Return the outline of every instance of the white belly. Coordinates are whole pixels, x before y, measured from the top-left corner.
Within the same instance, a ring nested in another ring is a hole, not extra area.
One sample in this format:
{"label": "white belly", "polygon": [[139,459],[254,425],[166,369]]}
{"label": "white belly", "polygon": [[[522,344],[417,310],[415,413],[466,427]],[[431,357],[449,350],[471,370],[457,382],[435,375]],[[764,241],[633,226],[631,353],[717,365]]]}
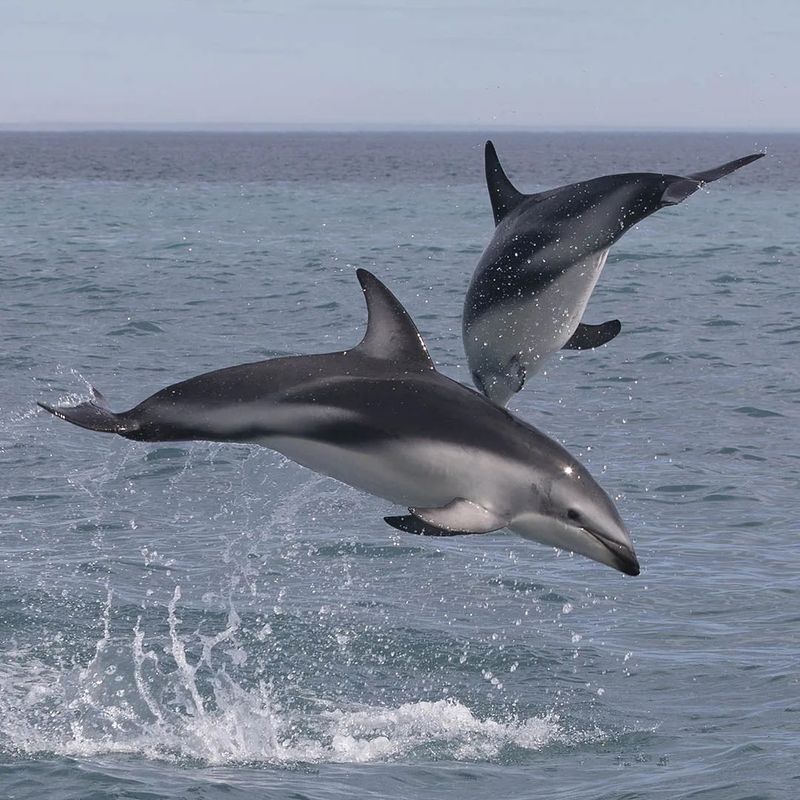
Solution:
{"label": "white belly", "polygon": [[501,303],[480,316],[470,327],[465,338],[465,345],[471,366],[496,402],[505,403],[509,396],[520,389],[518,370],[522,370],[523,381],[538,371],[549,356],[562,349],[578,328],[593,290],[600,275],[608,254],[606,250],[587,257],[572,266],[556,280],[537,291],[535,295]]}
{"label": "white belly", "polygon": [[442,507],[456,498],[468,499],[494,512],[507,514],[515,493],[513,489],[524,480],[522,467],[486,452],[449,443],[408,439],[357,447],[347,447],[292,437],[270,437],[257,443],[275,450],[302,465],[395,504],[409,507],[430,508]]}

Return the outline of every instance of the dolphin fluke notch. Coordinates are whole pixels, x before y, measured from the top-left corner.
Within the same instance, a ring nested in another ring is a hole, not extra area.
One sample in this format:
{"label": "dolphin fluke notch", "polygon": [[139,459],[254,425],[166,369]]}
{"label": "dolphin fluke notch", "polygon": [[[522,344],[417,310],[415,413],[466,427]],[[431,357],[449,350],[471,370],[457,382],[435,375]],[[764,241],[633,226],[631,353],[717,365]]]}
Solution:
{"label": "dolphin fluke notch", "polygon": [[100,392],[92,388],[92,399],[75,406],[63,406],[53,407],[41,402],[36,403],[42,408],[59,418],[67,421],[80,427],[99,432],[120,433],[124,430],[119,416],[111,411],[105,398]]}
{"label": "dolphin fluke notch", "polygon": [[400,368],[409,371],[421,371],[434,370],[435,367],[418,329],[405,309],[384,284],[370,272],[364,269],[357,269],[357,276],[365,296],[368,316],[366,333],[357,348],[361,352],[372,357],[391,360]]}
{"label": "dolphin fluke notch", "polygon": [[504,217],[524,200],[526,196],[515,188],[505,173],[500,163],[493,143],[489,139],[485,146],[485,169],[487,185],[490,197],[494,218],[496,225],[500,223]]}
{"label": "dolphin fluke notch", "polygon": [[694,173],[687,176],[693,180],[700,182],[702,184],[712,182],[733,172],[744,166],[753,162],[763,157],[766,154],[762,152],[746,156],[705,171]]}

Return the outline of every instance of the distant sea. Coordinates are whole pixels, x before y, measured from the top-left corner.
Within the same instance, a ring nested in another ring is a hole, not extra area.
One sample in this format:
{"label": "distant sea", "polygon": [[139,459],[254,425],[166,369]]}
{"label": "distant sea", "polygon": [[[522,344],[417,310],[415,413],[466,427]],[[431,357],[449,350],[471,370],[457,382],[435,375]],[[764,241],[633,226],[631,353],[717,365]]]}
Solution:
{"label": "distant sea", "polygon": [[643,222],[616,245],[589,306],[587,321],[621,318],[624,332],[604,349],[558,357],[512,403],[513,410],[564,443],[614,496],[632,534],[643,569],[639,578],[505,534],[435,541],[399,534],[381,521],[393,508],[256,447],[199,443],[148,445],[82,431],[37,410],[34,403],[78,400],[96,385],[121,410],[172,382],[210,369],[284,354],[323,352],[355,344],[366,320],[354,267],[376,271],[409,307],[441,371],[467,382],[459,317],[467,283],[493,228],[482,171],[483,134],[4,133],[0,142],[0,798],[482,798],[750,800],[800,795],[800,136],[742,134],[497,134],[493,140],[512,179],[528,192],[621,170],[691,173],[766,147],[769,156]]}

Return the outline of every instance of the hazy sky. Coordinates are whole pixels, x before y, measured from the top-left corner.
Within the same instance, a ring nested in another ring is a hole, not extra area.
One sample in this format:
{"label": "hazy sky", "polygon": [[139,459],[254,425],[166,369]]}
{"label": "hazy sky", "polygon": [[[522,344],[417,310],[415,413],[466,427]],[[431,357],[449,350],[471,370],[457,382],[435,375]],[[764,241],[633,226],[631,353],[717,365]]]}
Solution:
{"label": "hazy sky", "polygon": [[0,124],[84,123],[338,125],[391,125],[667,128],[800,129],[800,1],[789,0],[127,0],[0,0]]}

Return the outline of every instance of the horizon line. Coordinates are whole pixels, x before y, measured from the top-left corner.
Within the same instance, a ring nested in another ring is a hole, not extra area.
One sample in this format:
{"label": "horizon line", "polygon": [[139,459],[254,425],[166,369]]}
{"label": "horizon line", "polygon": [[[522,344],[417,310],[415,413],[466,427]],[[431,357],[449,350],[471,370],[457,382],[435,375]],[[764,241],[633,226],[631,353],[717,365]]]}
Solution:
{"label": "horizon line", "polygon": [[0,122],[0,132],[38,133],[43,132],[167,132],[286,133],[471,133],[663,133],[768,134],[800,134],[800,128],[783,127],[769,128],[748,127],[698,126],[598,126],[559,125],[549,126],[454,124],[398,123],[269,123],[216,122],[41,122]]}

